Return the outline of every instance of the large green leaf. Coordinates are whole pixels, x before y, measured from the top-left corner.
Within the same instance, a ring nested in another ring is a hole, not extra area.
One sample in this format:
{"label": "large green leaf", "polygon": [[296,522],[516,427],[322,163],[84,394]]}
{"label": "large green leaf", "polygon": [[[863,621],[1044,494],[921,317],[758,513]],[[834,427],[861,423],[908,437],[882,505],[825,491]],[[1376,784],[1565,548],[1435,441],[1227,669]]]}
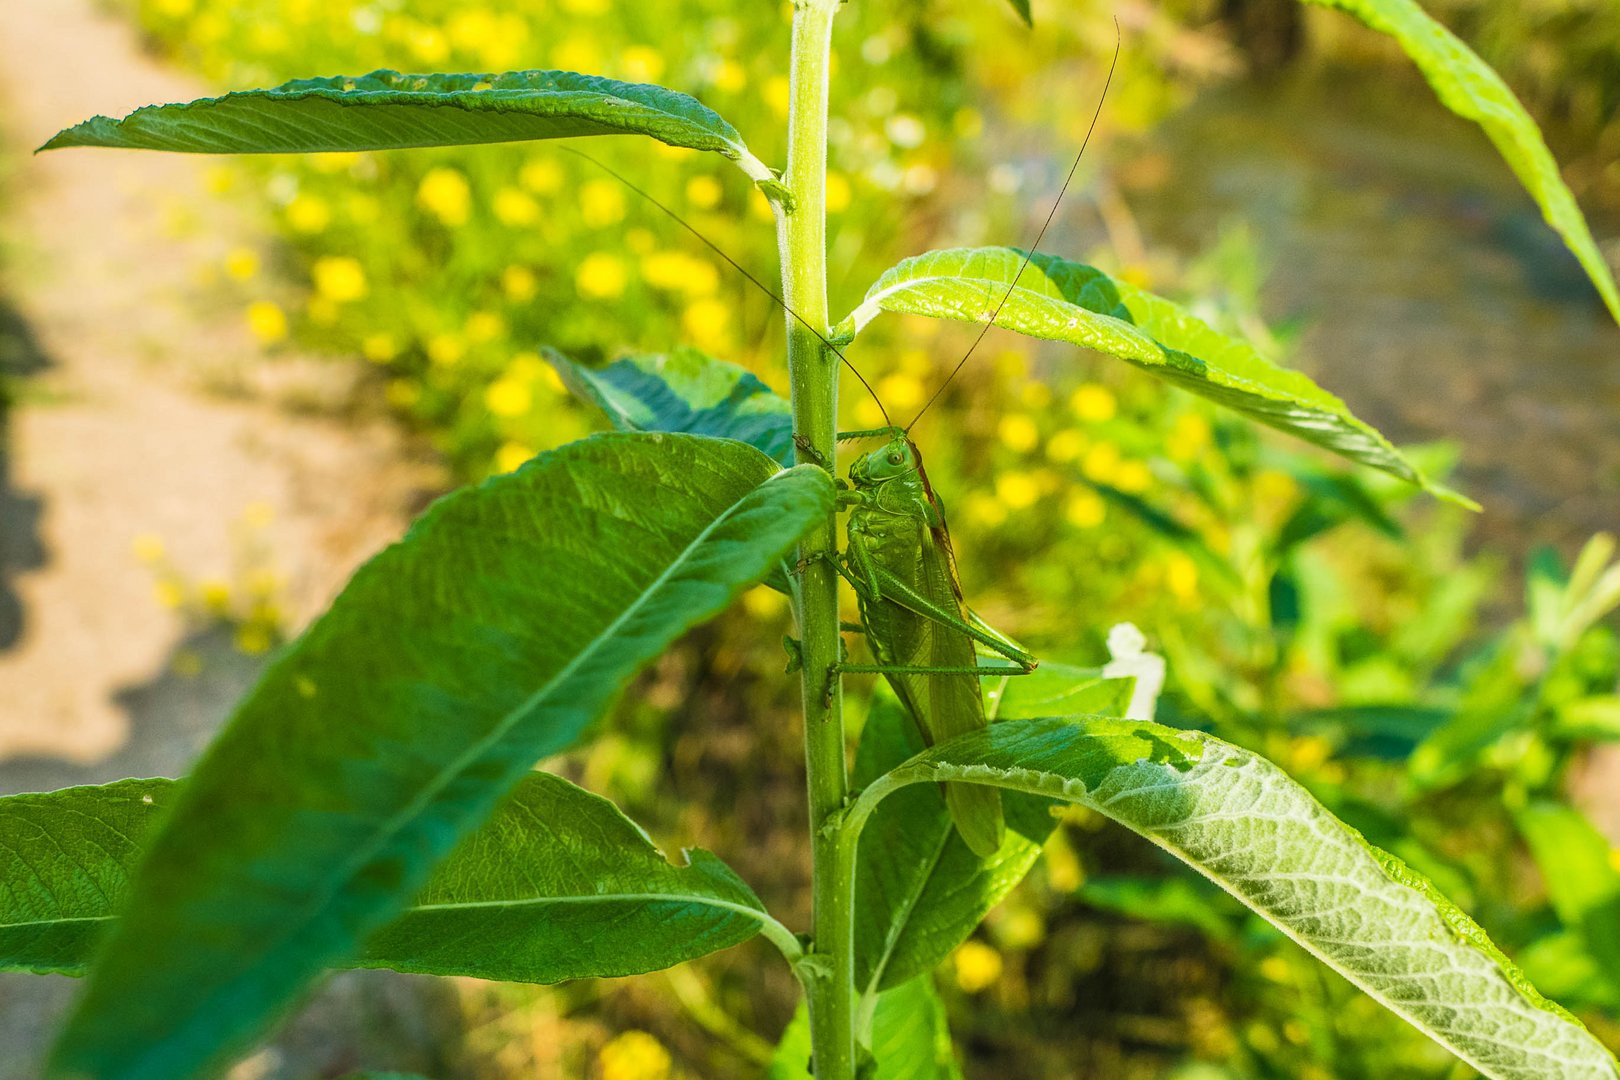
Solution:
{"label": "large green leaf", "polygon": [[[891,987],[930,971],[968,937],[981,920],[1029,872],[1055,825],[1049,798],[1012,793],[1003,800],[1008,827],[1002,847],[989,859],[981,859],[968,848],[952,824],[941,791],[932,785],[910,787],[886,801],[863,830],[857,857],[856,944],[856,983],[864,994]],[[1103,679],[1096,670],[1045,663],[1032,675],[986,680],[991,719],[1047,715],[1055,709],[1123,715],[1131,697],[1132,679]],[[866,786],[923,749],[924,744],[908,714],[886,686],[878,686],[861,736],[854,773],[855,786]]]}
{"label": "large green leaf", "polygon": [[1343,402],[1300,373],[1276,366],[1246,342],[1220,333],[1174,303],[1113,278],[1096,268],[1036,253],[1020,273],[1026,254],[1012,247],[944,249],[909,258],[884,272],[868,291],[862,304],[836,329],[837,339],[851,338],[882,311],[988,324],[1046,340],[1066,342],[1123,359],[1176,385],[1349,458],[1390,473],[1453,501],[1468,502],[1432,480],[1373,428],[1353,416]]}
{"label": "large green leaf", "polygon": [[1383,1004],[1489,1077],[1505,1080],[1584,1080],[1620,1076],[1614,1057],[1569,1014],[1540,995],[1472,920],[1400,861],[1366,843],[1270,761],[1209,736],[1150,724],[1099,718],[1051,718],[1006,722],[938,745],[891,772],[864,792],[850,812],[852,825],[895,788],[918,783],[973,781],[1082,803],[1130,828],[1194,867]]}
{"label": "large green leaf", "polygon": [[[873,1009],[870,1051],[876,1065],[869,1080],[960,1080],[961,1073],[950,1037],[944,1004],[934,987],[931,975],[925,974],[877,995]],[[802,1004],[778,1044],[767,1073],[767,1080],[810,1080],[811,1035],[807,1009]]]}
{"label": "large green leaf", "polygon": [[[716,857],[702,850],[690,852],[685,866],[672,865],[612,803],[547,773],[526,776],[485,825],[470,835],[438,869],[405,913],[370,939],[354,965],[505,981],[548,983],[577,978],[627,975],[665,968],[742,942],[764,929],[793,952],[792,936],[771,919],[749,887]],[[174,801],[182,784],[155,778],[0,799],[0,969],[83,974],[98,936],[118,916],[149,828]]]}
{"label": "large green leaf", "polygon": [[1560,171],[1537,126],[1502,78],[1450,31],[1423,11],[1415,0],[1305,0],[1345,12],[1371,28],[1393,38],[1418,67],[1443,105],[1454,113],[1479,125],[1541,209],[1545,219],[1563,238],[1599,292],[1613,317],[1620,322],[1620,292],[1573,196],[1561,178]]}
{"label": "large green leaf", "polygon": [[159,815],[170,803],[175,785],[171,780],[125,780],[100,787],[79,787],[41,794],[23,794],[0,799],[0,970],[81,974],[102,929],[129,893],[129,876]]}
{"label": "large green leaf", "polygon": [[539,759],[570,746],[628,676],[691,626],[717,612],[787,555],[803,532],[832,512],[832,482],[814,466],[784,471],[751,446],[694,436],[611,434],[576,442],[434,505],[401,541],[363,566],[330,610],[271,667],[200,762],[140,869],[126,916],[109,939],[54,1060],[59,1075],[174,1080],[204,1071],[247,1044],[321,968],[344,961],[419,890],[431,869]]}
{"label": "large green leaf", "polygon": [[573,394],[595,405],[618,430],[683,432],[731,438],[749,443],[787,466],[794,460],[791,405],[745,368],[707,356],[697,349],[683,346],[668,354],[645,354],[626,357],[600,368],[587,367],[550,348],[543,352]]}
{"label": "large green leaf", "polygon": [[736,163],[755,181],[771,179],[772,173],[749,152],[735,128],[691,96],[654,85],[631,83],[571,72],[538,70],[491,74],[405,74],[381,69],[367,75],[296,80],[271,89],[252,90],[180,104],[144,106],[120,120],[99,116],[58,133],[40,149],[95,146],[205,153],[262,153],[352,151],[507,142],[608,134],[642,134],[674,146],[718,152]]}

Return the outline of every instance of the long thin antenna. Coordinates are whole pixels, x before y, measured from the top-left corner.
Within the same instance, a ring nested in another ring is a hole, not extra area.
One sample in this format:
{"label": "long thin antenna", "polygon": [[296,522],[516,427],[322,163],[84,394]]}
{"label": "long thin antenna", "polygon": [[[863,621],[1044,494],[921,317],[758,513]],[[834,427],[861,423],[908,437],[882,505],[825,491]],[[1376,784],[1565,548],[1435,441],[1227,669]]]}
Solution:
{"label": "long thin antenna", "polygon": [[583,159],[617,180],[668,216],[730,265],[746,279],[779,305],[808,330],[852,372],[874,400],[888,425],[892,423],[881,400],[871,385],[862,374],[827,337],[736,260],[662,202],[618,172],[599,160],[583,152],[568,146],[556,147]]}
{"label": "long thin antenna", "polygon": [[1075,175],[1086,148],[1098,122],[1115,70],[1121,49],[1121,30],[1116,16],[1116,45],[1102,93],[1079,151],[1042,226],[1026,252],[1017,272],[988,320],[958,363],[904,430],[907,434],[951,383],[984,338],[1015,290],[1023,272],[1027,268],[1053,220]]}

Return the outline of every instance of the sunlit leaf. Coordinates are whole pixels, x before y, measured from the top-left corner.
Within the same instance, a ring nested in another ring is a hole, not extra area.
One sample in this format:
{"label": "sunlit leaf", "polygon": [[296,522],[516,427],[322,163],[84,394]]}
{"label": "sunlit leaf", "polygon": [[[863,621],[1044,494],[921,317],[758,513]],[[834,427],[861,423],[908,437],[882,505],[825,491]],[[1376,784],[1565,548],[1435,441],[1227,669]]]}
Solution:
{"label": "sunlit leaf", "polygon": [[406,74],[381,69],[368,75],[295,80],[271,89],[251,90],[179,104],[144,106],[120,120],[99,116],[58,133],[41,150],[80,146],[116,147],[202,153],[284,153],[368,150],[491,143],[614,134],[642,134],[673,146],[717,152],[736,163],[754,180],[771,179],[771,172],[749,152],[735,128],[691,96],[654,85],[631,83],[566,71],[522,71],[499,74]]}
{"label": "sunlit leaf", "polygon": [[320,969],[352,959],[361,943],[407,903],[454,844],[484,820],[537,759],[570,746],[628,676],[691,626],[717,613],[785,556],[808,527],[831,513],[833,488],[825,472],[811,466],[782,472],[769,457],[739,443],[693,436],[612,434],[571,444],[433,506],[401,541],[362,567],[330,610],[274,663],[197,766],[138,872],[129,908],[92,969],[89,988],[58,1049],[55,1068],[66,1075],[174,1080],[207,1070],[250,1042]]}
{"label": "sunlit leaf", "polygon": [[648,354],[625,357],[598,369],[579,364],[551,348],[543,353],[573,393],[597,407],[618,430],[682,432],[737,439],[749,443],[785,465],[793,464],[791,405],[743,367],[710,357],[695,348],[681,347],[668,354]]}
{"label": "sunlit leaf", "polygon": [[1501,77],[1445,27],[1424,12],[1416,0],[1306,0],[1345,12],[1373,29],[1392,37],[1415,63],[1443,105],[1456,114],[1479,125],[1540,208],[1546,221],[1561,235],[1590,278],[1614,318],[1620,322],[1620,291],[1536,124]]}
{"label": "sunlit leaf", "polygon": [[1207,735],[1125,720],[1054,718],[1003,723],[936,745],[868,788],[852,812],[857,816],[899,785],[970,781],[1081,803],[1137,832],[1207,876],[1342,975],[1485,1075],[1500,1080],[1571,1080],[1620,1076],[1615,1059],[1576,1019],[1540,995],[1472,920],[1412,870],[1341,823],[1297,783],[1263,758]]}
{"label": "sunlit leaf", "polygon": [[1577,933],[1614,993],[1620,993],[1620,872],[1613,860],[1613,850],[1607,839],[1579,812],[1570,807],[1550,802],[1536,802],[1519,809],[1514,818],[1541,871],[1551,903],[1565,927]]}
{"label": "sunlit leaf", "polygon": [[906,259],[883,273],[868,291],[862,304],[836,329],[838,338],[851,338],[882,310],[984,324],[989,323],[1041,339],[1066,342],[1119,358],[1204,397],[1353,460],[1388,472],[1453,501],[1473,504],[1431,480],[1375,430],[1352,415],[1343,402],[1298,372],[1278,367],[1244,341],[1220,333],[1174,303],[1112,278],[1096,268],[1037,253],[1020,273],[1026,254],[1013,248],[943,249]]}

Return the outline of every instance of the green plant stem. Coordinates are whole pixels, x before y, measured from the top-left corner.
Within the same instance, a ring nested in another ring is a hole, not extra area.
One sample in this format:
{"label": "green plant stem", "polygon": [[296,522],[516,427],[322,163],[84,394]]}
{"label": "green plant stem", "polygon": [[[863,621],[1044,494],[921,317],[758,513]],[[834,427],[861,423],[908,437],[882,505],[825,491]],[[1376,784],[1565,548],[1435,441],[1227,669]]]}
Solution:
{"label": "green plant stem", "polygon": [[[838,582],[832,559],[837,555],[835,512],[802,542],[797,610],[802,652],[802,693],[814,878],[811,959],[800,968],[809,1003],[816,1080],[850,1080],[854,1076],[853,887],[839,859],[837,821],[847,794],[847,764],[840,692],[829,671],[839,658]],[[832,23],[840,0],[797,0],[793,26],[788,158],[784,181],[791,203],[778,209],[778,236],[786,305],[819,331],[827,332],[824,201],[828,88]],[[836,451],[837,359],[809,328],[789,314],[787,332],[792,405],[799,460],[832,468]]]}

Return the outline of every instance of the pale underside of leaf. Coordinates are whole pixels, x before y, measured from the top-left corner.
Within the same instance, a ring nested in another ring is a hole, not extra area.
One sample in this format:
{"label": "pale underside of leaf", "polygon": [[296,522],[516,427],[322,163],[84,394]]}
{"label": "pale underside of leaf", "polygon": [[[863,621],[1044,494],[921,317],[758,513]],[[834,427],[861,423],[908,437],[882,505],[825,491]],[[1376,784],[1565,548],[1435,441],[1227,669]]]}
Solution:
{"label": "pale underside of leaf", "polygon": [[594,437],[542,456],[519,471],[441,500],[396,545],[362,568],[330,610],[272,666],[194,772],[140,871],[126,917],[110,937],[59,1050],[59,1070],[103,1077],[173,1080],[205,1069],[248,1042],[324,967],[343,962],[420,889],[433,865],[486,816],[535,761],[572,743],[626,677],[686,629],[722,608],[779,562],[808,526],[832,511],[831,482],[819,468],[786,470],[744,444],[689,436],[620,434]]}
{"label": "pale underside of leaf", "polygon": [[1357,462],[1383,470],[1452,501],[1474,505],[1430,479],[1377,431],[1352,415],[1344,403],[1298,372],[1276,366],[1246,342],[1220,333],[1170,301],[1114,279],[1093,267],[1038,253],[1029,258],[1017,248],[942,249],[904,260],[881,275],[860,305],[835,331],[838,340],[853,337],[881,311],[993,325],[1037,338],[1069,343],[1121,359],[1187,390]]}
{"label": "pale underside of leaf", "polygon": [[1305,0],[1326,7],[1340,10],[1395,40],[1417,66],[1443,105],[1454,113],[1479,125],[1542,211],[1544,219],[1559,234],[1585,270],[1614,319],[1620,323],[1620,289],[1537,126],[1502,78],[1448,29],[1424,12],[1415,0]]}
{"label": "pale underside of leaf", "polygon": [[97,146],[203,153],[276,153],[355,151],[504,142],[593,135],[642,134],[677,147],[719,152],[755,180],[771,179],[771,171],[754,157],[731,124],[690,96],[665,88],[564,71],[415,75],[382,70],[362,76],[295,80],[275,88],[244,91],[187,103],[146,106],[120,119],[98,116],[57,134],[40,149]]}
{"label": "pale underside of leaf", "polygon": [[1139,833],[1207,876],[1335,970],[1488,1077],[1504,1080],[1591,1080],[1620,1075],[1613,1056],[1571,1016],[1541,996],[1470,919],[1397,859],[1368,845],[1284,773],[1263,758],[1204,734],[1092,717],[1004,722],[928,750],[869,789],[860,802],[871,805],[895,785],[929,781],[973,781],[1080,802]]}

